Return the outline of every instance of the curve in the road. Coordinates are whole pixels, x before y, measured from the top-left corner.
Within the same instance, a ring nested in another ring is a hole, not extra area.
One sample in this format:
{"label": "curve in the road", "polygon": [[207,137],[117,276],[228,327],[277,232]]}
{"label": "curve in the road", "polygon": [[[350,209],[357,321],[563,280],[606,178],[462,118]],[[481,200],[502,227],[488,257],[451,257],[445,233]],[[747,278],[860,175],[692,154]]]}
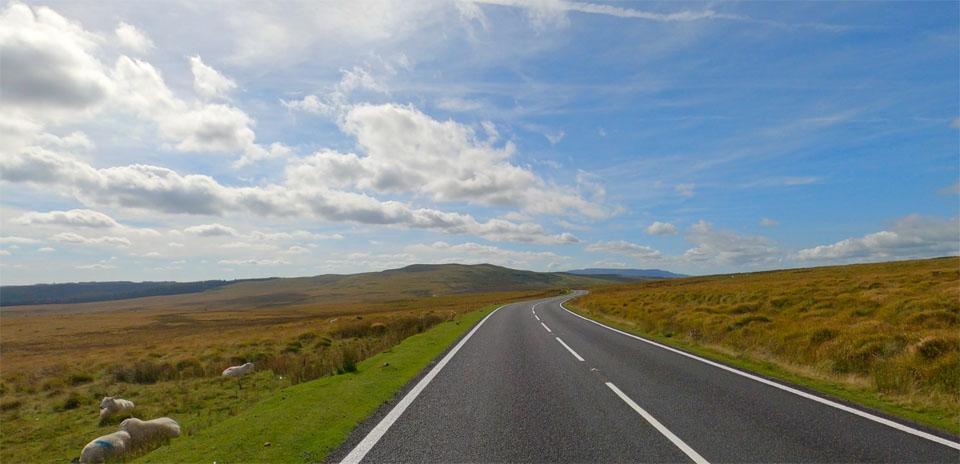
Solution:
{"label": "curve in the road", "polygon": [[944,437],[787,386],[600,324],[567,310],[562,303],[578,294],[502,306],[483,319],[354,447],[342,462],[602,462],[917,462],[960,462],[960,444]]}

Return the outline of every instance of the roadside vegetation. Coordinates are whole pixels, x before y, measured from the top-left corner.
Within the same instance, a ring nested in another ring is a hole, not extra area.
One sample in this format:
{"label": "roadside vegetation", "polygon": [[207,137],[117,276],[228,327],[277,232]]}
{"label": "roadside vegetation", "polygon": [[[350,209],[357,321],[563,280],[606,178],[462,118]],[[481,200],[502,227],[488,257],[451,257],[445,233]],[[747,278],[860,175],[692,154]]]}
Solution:
{"label": "roadside vegetation", "polygon": [[[404,301],[288,307],[226,311],[178,310],[174,307],[137,311],[78,312],[49,311],[3,311],[3,367],[0,373],[0,462],[67,462],[78,455],[86,442],[115,430],[118,423],[129,415],[114,416],[98,427],[100,399],[108,395],[135,401],[133,416],[146,419],[169,415],[182,425],[182,437],[189,437],[224,421],[294,385],[331,376],[352,375],[363,361],[400,343],[404,339],[488,305],[555,295],[557,290],[545,291],[452,295]],[[219,377],[224,368],[250,361],[256,365],[256,372],[239,380]],[[151,451],[140,450],[127,458]]]}
{"label": "roadside vegetation", "polygon": [[960,258],[937,259],[700,277],[595,288],[567,305],[583,314],[610,321],[622,328],[767,374],[777,376],[960,434]]}

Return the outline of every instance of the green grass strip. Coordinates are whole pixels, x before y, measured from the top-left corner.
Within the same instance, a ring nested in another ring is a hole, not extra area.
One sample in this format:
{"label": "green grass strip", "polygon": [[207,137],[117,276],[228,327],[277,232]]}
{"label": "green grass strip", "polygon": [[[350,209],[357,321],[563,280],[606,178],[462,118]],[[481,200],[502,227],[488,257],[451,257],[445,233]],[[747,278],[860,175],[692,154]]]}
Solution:
{"label": "green grass strip", "polygon": [[952,434],[960,434],[960,427],[946,418],[948,414],[935,408],[910,407],[887,401],[870,392],[852,390],[839,383],[800,375],[772,362],[753,359],[745,355],[734,356],[700,345],[692,344],[668,337],[643,333],[631,324],[627,324],[581,309],[570,303],[565,303],[564,306],[575,313],[620,330],[656,341],[665,345],[684,350],[690,353],[731,366],[736,367],[771,378],[776,379],[814,391],[896,416],[904,419],[934,427]]}
{"label": "green grass strip", "polygon": [[343,443],[358,423],[372,415],[380,405],[389,400],[406,384],[415,377],[457,339],[496,307],[492,306],[465,314],[456,320],[440,324],[426,332],[409,337],[396,346],[359,363],[357,373],[327,377],[283,389],[241,413],[191,436],[173,440],[169,446],[164,446],[140,458],[137,462],[153,463],[272,462],[320,462]]}

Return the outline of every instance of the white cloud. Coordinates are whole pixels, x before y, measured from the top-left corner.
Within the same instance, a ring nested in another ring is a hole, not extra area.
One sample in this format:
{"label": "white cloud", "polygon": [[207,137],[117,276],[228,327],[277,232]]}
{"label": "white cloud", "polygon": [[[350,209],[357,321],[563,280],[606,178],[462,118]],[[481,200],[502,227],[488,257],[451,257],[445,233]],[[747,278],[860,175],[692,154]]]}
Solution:
{"label": "white cloud", "polygon": [[273,266],[286,265],[291,263],[281,259],[254,259],[240,260],[228,259],[218,261],[218,264],[223,265],[241,265],[264,266]]}
{"label": "white cloud", "polygon": [[683,183],[675,185],[675,191],[680,195],[684,197],[692,197],[694,194],[694,190],[695,184],[691,183]]}
{"label": "white cloud", "polygon": [[547,138],[551,145],[555,145],[561,141],[565,136],[565,132],[561,130],[553,133],[544,133],[543,135]]}
{"label": "white cloud", "polygon": [[0,179],[10,182],[24,182],[59,187],[85,203],[117,206],[169,213],[216,215],[227,213],[250,213],[260,216],[285,216],[311,214],[331,221],[383,225],[432,230],[449,234],[472,234],[493,240],[551,244],[577,243],[580,239],[569,233],[550,235],[538,224],[512,222],[495,218],[483,223],[468,215],[423,208],[414,208],[397,201],[380,201],[368,195],[327,189],[325,179],[316,182],[312,177],[297,177],[296,173],[283,185],[269,185],[261,187],[226,187],[206,175],[181,175],[169,169],[144,165],[136,165],[97,169],[75,158],[35,147],[29,147],[18,154],[0,158]]}
{"label": "white cloud", "polygon": [[125,237],[111,236],[88,237],[72,232],[64,232],[52,236],[51,239],[65,243],[103,245],[130,246],[132,245],[131,241]]}
{"label": "white cloud", "polygon": [[96,211],[84,209],[76,209],[67,211],[52,211],[44,213],[38,212],[29,212],[12,221],[17,224],[26,225],[38,224],[47,225],[57,225],[75,227],[98,228],[113,228],[121,226],[115,220],[105,214]]}
{"label": "white cloud", "polygon": [[85,270],[105,270],[114,269],[118,266],[99,263],[87,265],[81,265],[75,266],[76,269]]}
{"label": "white cloud", "polygon": [[239,235],[236,229],[219,223],[214,223],[210,224],[206,224],[188,227],[184,229],[185,233],[191,234],[203,237],[220,236],[235,236]]}
{"label": "white cloud", "polygon": [[120,22],[115,31],[115,34],[120,44],[138,53],[144,53],[155,47],[154,44],[150,38],[144,33],[132,25],[128,24],[124,22]]}
{"label": "white cloud", "polygon": [[[406,252],[418,255],[424,255],[439,254],[448,258],[454,258],[456,254],[461,254],[480,257],[482,259],[474,262],[483,262],[497,264],[514,264],[519,263],[526,264],[530,261],[570,259],[552,252],[538,252],[510,250],[498,247],[470,242],[454,245],[441,241],[437,241],[430,245],[417,244],[404,247]],[[457,262],[462,262],[460,258]]]}
{"label": "white cloud", "polygon": [[646,233],[652,235],[674,235],[678,233],[678,229],[674,224],[656,221],[646,229]]}
{"label": "white cloud", "polygon": [[529,213],[555,214],[579,214],[602,219],[610,214],[601,206],[584,199],[575,191],[548,184],[530,170],[509,162],[516,149],[512,142],[507,142],[501,148],[479,139],[472,128],[450,120],[442,122],[433,119],[411,105],[385,104],[381,105],[361,104],[352,107],[344,114],[340,123],[344,132],[355,137],[365,156],[326,150],[307,158],[303,164],[289,168],[286,175],[294,182],[312,185],[328,185],[387,193],[423,193],[440,202],[466,202],[483,205],[518,208]]}
{"label": "white cloud", "polygon": [[55,250],[54,248],[50,247],[43,247],[36,250],[39,252],[45,253],[54,252]]}
{"label": "white cloud", "polygon": [[697,247],[687,250],[684,255],[685,260],[696,262],[712,261],[724,265],[756,265],[776,263],[780,260],[781,253],[768,238],[760,236],[749,237],[741,236],[732,231],[715,230],[712,224],[701,220],[696,224],[691,225],[687,236],[687,240],[697,244]]}
{"label": "white cloud", "polygon": [[957,217],[946,219],[915,214],[895,220],[888,229],[856,238],[848,238],[830,245],[822,245],[798,251],[794,258],[803,261],[872,261],[929,258],[943,256],[954,256],[960,254],[960,224]]}
{"label": "white cloud", "polygon": [[585,251],[592,252],[617,254],[632,257],[638,260],[642,260],[659,259],[661,256],[661,252],[645,245],[640,245],[621,240],[617,241],[601,241],[591,244],[585,248]]}
{"label": "white cloud", "polygon": [[0,256],[9,256],[10,254],[10,252],[6,250],[0,250]]}
{"label": "white cloud", "polygon": [[66,112],[82,111],[97,105],[112,92],[112,84],[99,61],[90,53],[99,46],[101,38],[86,31],[77,23],[66,19],[47,7],[38,7],[35,11],[28,6],[11,2],[0,15],[0,53],[3,57],[3,77],[0,81],[0,92],[3,96],[4,109],[35,120],[50,120],[59,118]]}
{"label": "white cloud", "polygon": [[183,243],[175,242],[169,242],[167,245],[172,248],[181,248],[185,246]]}
{"label": "white cloud", "polygon": [[4,236],[0,238],[0,244],[32,244],[41,243],[42,241],[37,239],[25,237],[13,236]]}
{"label": "white cloud", "polygon": [[767,227],[776,227],[780,225],[780,222],[776,220],[763,217],[760,221],[760,225]]}
{"label": "white cloud", "polygon": [[290,254],[305,254],[310,253],[310,250],[306,248],[298,246],[292,246],[283,252],[283,253]]}
{"label": "white cloud", "polygon": [[956,118],[958,119],[954,119],[951,124],[951,127],[956,129],[960,129],[960,118]]}
{"label": "white cloud", "polygon": [[194,77],[194,88],[198,94],[205,98],[225,97],[228,92],[237,87],[236,82],[226,77],[215,69],[205,64],[202,60],[200,56],[196,55],[189,58],[192,72]]}

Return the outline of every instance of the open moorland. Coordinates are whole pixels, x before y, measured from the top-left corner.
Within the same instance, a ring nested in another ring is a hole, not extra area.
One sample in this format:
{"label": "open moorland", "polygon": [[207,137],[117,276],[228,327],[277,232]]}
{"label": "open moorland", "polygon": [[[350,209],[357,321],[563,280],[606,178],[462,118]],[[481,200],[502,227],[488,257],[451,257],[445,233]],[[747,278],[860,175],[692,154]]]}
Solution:
{"label": "open moorland", "polygon": [[[103,396],[119,396],[136,402],[135,416],[145,418],[167,415],[177,419],[188,436],[234,415],[279,389],[325,376],[353,372],[357,363],[437,324],[490,305],[554,295],[566,288],[610,284],[610,280],[559,274],[539,274],[489,266],[415,266],[381,273],[245,282],[197,293],[91,303],[3,307],[2,312],[0,391],[0,462],[65,462],[79,455],[81,448],[94,437],[111,432],[126,415],[109,419],[98,427],[98,405]],[[258,372],[239,383],[218,377],[226,366],[254,361]]]}
{"label": "open moorland", "polygon": [[694,349],[703,348],[733,362],[744,361],[753,369],[766,363],[800,378],[813,379],[890,402],[914,413],[913,418],[960,433],[960,258],[935,259],[689,278],[597,288],[574,302],[570,307],[615,322],[632,331]]}

